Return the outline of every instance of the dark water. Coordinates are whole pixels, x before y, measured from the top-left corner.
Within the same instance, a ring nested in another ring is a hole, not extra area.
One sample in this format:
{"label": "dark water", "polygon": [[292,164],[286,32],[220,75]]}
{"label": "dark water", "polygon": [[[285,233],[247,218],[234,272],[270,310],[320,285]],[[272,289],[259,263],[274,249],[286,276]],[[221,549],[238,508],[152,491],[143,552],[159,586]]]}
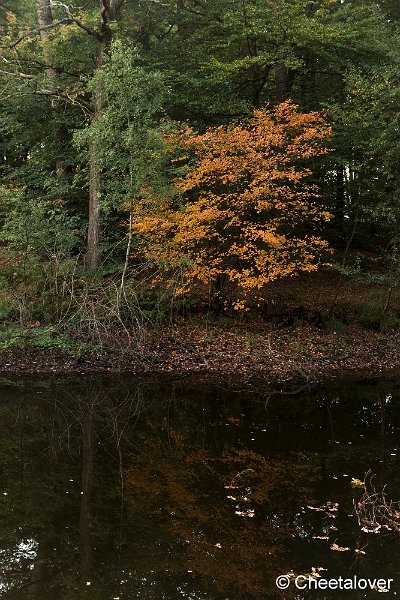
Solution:
{"label": "dark water", "polygon": [[[369,533],[362,531],[353,513],[353,503],[363,495],[363,489],[351,486],[351,478],[363,480],[368,469],[375,475],[373,482],[378,490],[387,485],[387,498],[400,499],[400,381],[386,381],[332,385],[295,394],[262,394],[229,391],[206,384],[139,383],[131,379],[83,378],[79,380],[46,380],[2,381],[0,407],[0,597],[5,599],[66,600],[151,599],[232,600],[376,598],[377,591],[343,590],[295,590],[293,580],[285,593],[276,590],[276,576],[290,572],[306,575],[320,568],[322,578],[394,578],[388,597],[400,594],[400,532]],[[349,550],[331,550],[333,544]]]}

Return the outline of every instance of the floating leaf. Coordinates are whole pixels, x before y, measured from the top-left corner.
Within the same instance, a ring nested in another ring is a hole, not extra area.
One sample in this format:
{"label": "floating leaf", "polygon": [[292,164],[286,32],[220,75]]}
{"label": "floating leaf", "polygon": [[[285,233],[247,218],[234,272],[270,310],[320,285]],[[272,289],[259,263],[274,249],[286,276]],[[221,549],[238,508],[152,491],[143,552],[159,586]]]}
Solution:
{"label": "floating leaf", "polygon": [[333,543],[330,547],[331,550],[341,552],[349,551],[351,549],[348,547],[343,547],[339,546],[335,543]]}
{"label": "floating leaf", "polygon": [[352,478],[351,482],[351,486],[354,488],[365,488],[365,486],[364,482],[359,479],[355,478]]}
{"label": "floating leaf", "polygon": [[235,514],[239,516],[250,517],[250,518],[254,517],[255,511],[251,509],[244,511],[239,510],[235,511]]}
{"label": "floating leaf", "polygon": [[386,588],[377,584],[375,584],[372,588],[373,590],[381,593],[385,593],[389,592],[389,589]]}

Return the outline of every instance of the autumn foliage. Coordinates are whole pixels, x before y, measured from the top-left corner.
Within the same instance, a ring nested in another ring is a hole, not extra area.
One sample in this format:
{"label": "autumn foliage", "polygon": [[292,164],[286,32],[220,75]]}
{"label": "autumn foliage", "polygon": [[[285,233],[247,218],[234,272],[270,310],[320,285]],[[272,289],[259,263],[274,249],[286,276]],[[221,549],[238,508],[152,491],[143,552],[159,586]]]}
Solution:
{"label": "autumn foliage", "polygon": [[[326,152],[324,146],[331,132],[320,113],[303,114],[292,102],[284,102],[272,110],[257,109],[247,123],[211,128],[201,135],[190,129],[170,136],[168,141],[175,150],[180,149],[182,154],[173,162],[178,170],[173,183],[178,194],[172,197],[143,199],[137,206],[132,225],[139,238],[139,243],[146,257],[160,264],[168,271],[179,271],[187,289],[197,281],[209,285],[214,292],[220,288],[221,282],[228,282],[240,293],[236,296],[244,299],[251,289],[260,290],[265,284],[281,277],[293,275],[301,271],[315,271],[328,244],[312,231],[331,217],[318,200],[318,190],[309,182],[311,171],[307,164],[310,159]],[[243,301],[237,301],[238,308]]]}

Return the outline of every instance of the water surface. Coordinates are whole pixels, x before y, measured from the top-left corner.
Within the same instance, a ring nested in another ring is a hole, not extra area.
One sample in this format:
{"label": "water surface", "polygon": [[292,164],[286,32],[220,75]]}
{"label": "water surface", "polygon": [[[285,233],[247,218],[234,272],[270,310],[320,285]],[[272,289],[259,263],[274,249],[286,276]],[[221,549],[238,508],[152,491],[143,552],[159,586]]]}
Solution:
{"label": "water surface", "polygon": [[[308,594],[290,589],[279,593],[274,582],[281,573],[307,574],[320,567],[322,577],[375,577],[395,579],[388,597],[400,592],[400,534],[363,532],[352,510],[364,490],[351,486],[351,478],[362,480],[369,469],[378,490],[386,484],[388,496],[400,500],[400,381],[333,384],[297,393],[250,393],[197,382],[146,383],[130,378],[84,377],[80,379],[4,380],[0,383],[0,532],[0,597],[5,599],[66,600],[151,599],[236,600],[376,598],[377,591],[312,591]],[[331,550],[334,544],[349,551]]]}

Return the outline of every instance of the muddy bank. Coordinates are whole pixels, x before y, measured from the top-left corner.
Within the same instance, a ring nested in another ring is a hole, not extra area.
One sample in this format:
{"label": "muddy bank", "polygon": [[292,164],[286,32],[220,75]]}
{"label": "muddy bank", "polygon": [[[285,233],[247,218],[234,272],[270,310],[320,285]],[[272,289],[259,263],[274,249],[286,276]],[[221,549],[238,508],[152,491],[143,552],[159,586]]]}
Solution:
{"label": "muddy bank", "polygon": [[273,329],[267,324],[232,323],[228,322],[218,324],[190,323],[160,328],[147,333],[139,345],[134,344],[121,350],[107,349],[99,355],[87,353],[77,356],[71,356],[59,350],[40,350],[29,347],[0,351],[0,372],[4,374],[25,375],[31,374],[130,373],[138,375],[151,375],[167,378],[197,375],[216,380],[238,379],[244,381],[261,381],[267,384],[307,383],[312,384],[338,377],[374,377],[399,371],[400,359],[400,332],[385,333],[372,331],[357,327],[350,328],[344,333],[326,331],[311,325]]}

